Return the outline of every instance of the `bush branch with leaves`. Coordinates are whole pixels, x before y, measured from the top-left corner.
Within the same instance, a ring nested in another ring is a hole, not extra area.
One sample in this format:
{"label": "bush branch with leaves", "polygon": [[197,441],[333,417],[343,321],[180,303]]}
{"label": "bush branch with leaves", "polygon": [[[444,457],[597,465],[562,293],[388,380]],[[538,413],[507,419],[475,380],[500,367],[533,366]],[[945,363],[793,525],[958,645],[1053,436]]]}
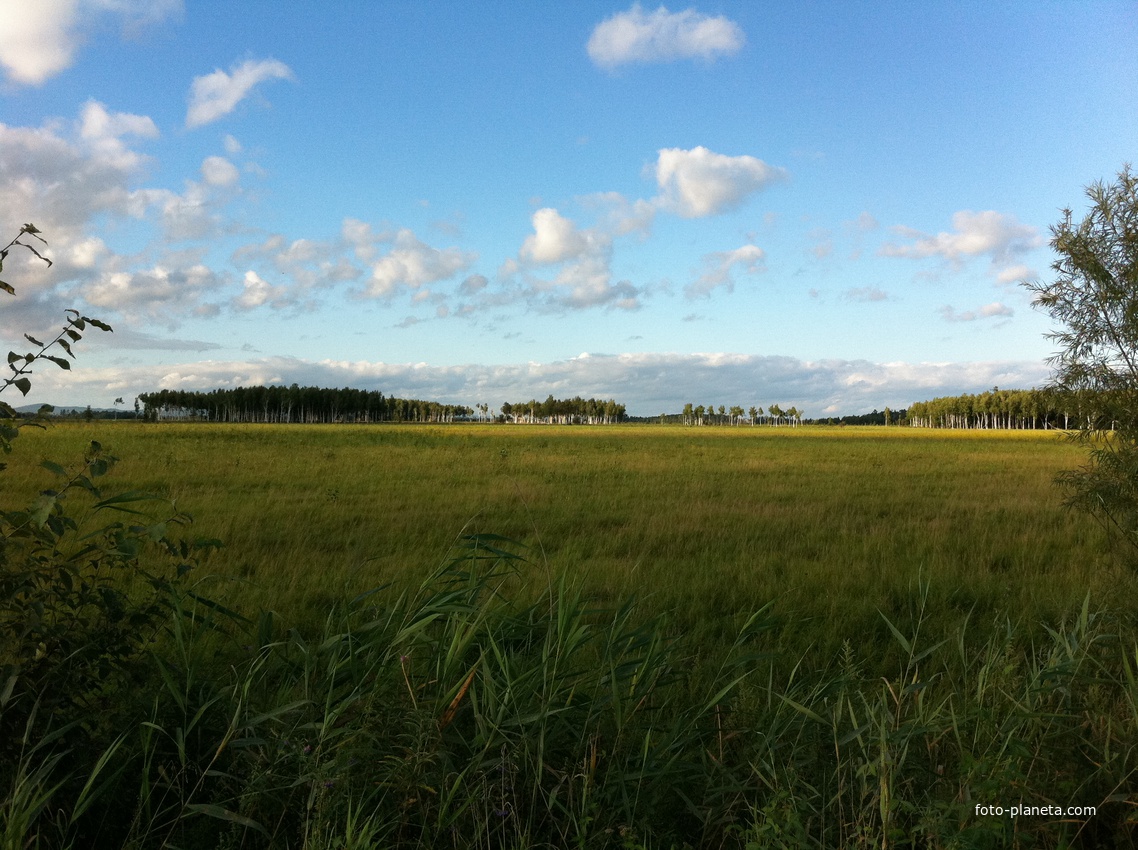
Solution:
{"label": "bush branch with leaves", "polygon": [[[167,617],[176,581],[193,567],[200,546],[168,535],[168,529],[186,524],[191,518],[175,510],[158,521],[145,508],[155,497],[140,492],[104,493],[100,482],[117,460],[93,440],[76,468],[70,469],[47,459],[41,465],[57,479],[25,509],[0,508],[0,765],[16,764],[29,741],[42,739],[49,729],[76,723],[78,733],[95,714],[106,691],[121,683],[144,645]],[[90,327],[110,333],[108,324],[69,309],[63,329],[47,343],[25,334],[35,351],[8,353],[9,375],[0,384],[0,394],[15,388],[26,396],[30,389],[32,368],[45,360],[69,370],[73,346]],[[35,419],[18,422],[15,409],[0,400],[0,449],[9,454],[23,426],[45,427],[51,407],[44,405]],[[52,264],[28,238],[47,244],[34,224],[24,224],[17,237],[0,250],[0,269],[13,247],[24,247],[48,265]],[[75,497],[84,500],[81,510],[68,510]],[[0,288],[14,296],[15,288],[0,280]],[[5,768],[0,767],[0,781],[8,779]]]}

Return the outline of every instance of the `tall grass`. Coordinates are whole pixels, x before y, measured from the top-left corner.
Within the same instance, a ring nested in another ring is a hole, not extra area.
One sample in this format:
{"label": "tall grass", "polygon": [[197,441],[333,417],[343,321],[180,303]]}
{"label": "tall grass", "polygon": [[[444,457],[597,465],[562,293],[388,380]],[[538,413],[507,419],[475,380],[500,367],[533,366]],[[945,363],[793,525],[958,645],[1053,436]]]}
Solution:
{"label": "tall grass", "polygon": [[[502,593],[524,561],[504,540],[474,534],[459,541],[459,552],[412,591],[378,590],[335,607],[317,632],[305,634],[266,612],[248,623],[183,597],[170,619],[167,639],[150,647],[151,676],[115,696],[117,731],[82,720],[99,744],[78,761],[48,734],[2,774],[8,784],[0,805],[3,847],[739,847],[1010,847],[1132,846],[1138,737],[1135,629],[1087,604],[1037,642],[1028,639],[1007,620],[981,640],[965,625],[951,640],[928,644],[923,634],[931,585],[914,586],[906,621],[882,620],[899,651],[897,668],[885,677],[869,674],[876,648],[851,641],[821,670],[800,662],[784,675],[772,655],[778,629],[765,609],[750,615],[715,668],[691,678],[700,647],[671,633],[664,618],[640,616],[634,599],[617,608],[596,608],[565,578],[547,586],[536,601],[521,602]],[[1096,805],[1093,817],[983,817],[976,805]]]}

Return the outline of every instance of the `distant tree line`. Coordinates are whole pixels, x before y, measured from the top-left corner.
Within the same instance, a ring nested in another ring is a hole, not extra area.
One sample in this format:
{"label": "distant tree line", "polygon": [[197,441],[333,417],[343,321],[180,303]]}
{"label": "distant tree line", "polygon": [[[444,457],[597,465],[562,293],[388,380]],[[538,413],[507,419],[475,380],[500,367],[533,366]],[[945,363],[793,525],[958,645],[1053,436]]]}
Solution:
{"label": "distant tree line", "polygon": [[[913,427],[966,429],[1068,429],[1073,420],[1078,422],[1079,400],[1074,395],[1050,390],[1002,390],[997,387],[982,393],[938,398],[912,404],[907,410],[907,423]],[[1107,422],[1102,427],[1111,427]]]}
{"label": "distant tree line", "polygon": [[525,402],[511,403],[506,401],[501,405],[499,421],[516,423],[569,424],[608,424],[622,422],[627,418],[625,405],[614,400],[584,399],[579,396],[569,399],[556,399],[550,394],[545,401],[539,402],[535,399]]}
{"label": "distant tree line", "polygon": [[885,426],[905,424],[907,413],[906,409],[894,410],[887,407],[881,411],[874,409],[871,413],[856,415],[846,415],[839,417],[830,417],[811,420],[812,424],[848,426],[855,426],[870,425]]}
{"label": "distant tree line", "polygon": [[313,424],[336,423],[414,422],[436,423],[450,422],[470,416],[474,411],[468,406],[386,396],[381,392],[350,388],[301,387],[294,383],[290,386],[261,386],[218,389],[209,392],[168,390],[139,394],[138,399],[144,406],[144,417],[151,420],[190,419],[218,422],[249,423],[306,423]]}
{"label": "distant tree line", "polygon": [[[222,422],[291,423],[453,422],[469,420],[476,411],[469,406],[387,396],[381,392],[349,388],[301,387],[294,383],[290,386],[260,386],[208,391],[163,390],[138,395],[143,417],[150,420],[187,419]],[[913,403],[908,409],[875,411],[868,414],[805,420],[814,424],[845,425],[908,425],[912,427],[970,429],[1067,429],[1084,425],[1086,407],[1075,394],[1048,390],[1002,390],[996,387],[988,391]],[[771,403],[768,407],[685,404],[681,414],[665,414],[649,419],[628,416],[625,405],[611,399],[581,398],[558,399],[549,394],[545,401],[504,402],[496,419],[500,422],[556,424],[605,424],[629,421],[663,421],[692,426],[801,425],[804,411]],[[477,405],[479,421],[493,419],[487,404]],[[1110,429],[1114,423],[1094,421],[1092,427]]]}
{"label": "distant tree line", "polygon": [[686,403],[678,420],[683,424],[691,426],[718,425],[726,425],[737,426],[745,423],[754,426],[758,424],[779,425],[802,425],[803,412],[794,406],[784,409],[778,404],[772,404],[764,411],[763,407],[751,406],[746,412],[742,406],[709,405],[705,406]]}

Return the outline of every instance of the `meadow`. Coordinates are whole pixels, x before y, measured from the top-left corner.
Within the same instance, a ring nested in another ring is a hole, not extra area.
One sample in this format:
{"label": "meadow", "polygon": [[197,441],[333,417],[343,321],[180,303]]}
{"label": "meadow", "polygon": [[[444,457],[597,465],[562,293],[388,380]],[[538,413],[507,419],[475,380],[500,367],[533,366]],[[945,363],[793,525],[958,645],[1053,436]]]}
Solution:
{"label": "meadow", "polygon": [[6,491],[29,499],[51,479],[37,464],[78,458],[92,436],[121,459],[110,479],[118,490],[145,490],[173,500],[196,519],[191,533],[222,540],[224,547],[207,565],[217,580],[209,592],[236,605],[321,620],[331,602],[387,583],[410,588],[445,558],[460,533],[495,533],[530,547],[523,578],[539,594],[552,576],[568,574],[603,601],[638,596],[653,610],[674,612],[682,629],[713,641],[731,632],[737,618],[772,602],[777,612],[805,624],[812,642],[886,628],[876,611],[901,612],[920,578],[929,583],[934,617],[948,626],[970,611],[981,622],[1001,611],[1027,623],[1056,620],[1083,601],[1129,603],[1136,599],[1138,582],[1113,558],[1106,535],[1091,519],[1064,509],[1052,477],[1082,462],[1081,450],[1054,432],[959,431],[895,428],[440,426],[285,426],[102,422],[25,431],[5,477]]}
{"label": "meadow", "polygon": [[[40,463],[78,458],[93,437],[120,459],[102,489],[153,491],[195,517],[184,533],[224,541],[185,578],[170,614],[145,608],[146,640],[81,694],[57,698],[55,720],[27,712],[51,691],[0,699],[0,724],[27,717],[6,798],[0,800],[0,839],[41,846],[456,847],[1125,847],[1132,839],[1138,769],[1138,579],[1093,520],[1063,508],[1052,477],[1082,462],[1081,449],[1052,432],[942,431],[894,428],[439,426],[232,426],[104,421],[24,430],[3,474],[7,503],[29,502],[53,477]],[[983,817],[977,806],[1096,806],[1092,816]],[[123,802],[121,817],[94,816],[108,794]]]}

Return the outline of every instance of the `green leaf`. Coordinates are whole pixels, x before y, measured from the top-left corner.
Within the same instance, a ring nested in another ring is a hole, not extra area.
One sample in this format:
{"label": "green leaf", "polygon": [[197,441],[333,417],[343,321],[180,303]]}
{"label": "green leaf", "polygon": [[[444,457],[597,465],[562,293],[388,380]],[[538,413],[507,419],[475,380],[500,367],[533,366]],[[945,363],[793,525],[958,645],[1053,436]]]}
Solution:
{"label": "green leaf", "polygon": [[69,356],[74,357],[74,355],[72,351],[69,342],[61,338],[58,341],[59,345],[66,351]]}
{"label": "green leaf", "polygon": [[776,694],[781,700],[806,717],[820,724],[827,726],[832,726],[830,722],[824,719],[814,711],[790,698],[780,694]]}
{"label": "green leaf", "polygon": [[21,232],[30,234],[34,235],[42,233],[34,224],[30,223],[25,223],[21,229]]}
{"label": "green leaf", "polygon": [[18,378],[13,380],[13,384],[19,389],[22,395],[26,396],[30,390],[31,386],[30,380],[26,378]]}
{"label": "green leaf", "polygon": [[18,360],[24,360],[23,356],[14,351],[9,351],[7,358],[9,364],[11,364]]}
{"label": "green leaf", "polygon": [[34,344],[42,348],[44,347],[44,343],[41,342],[30,335],[30,334],[24,333],[25,338]]}
{"label": "green leaf", "polygon": [[205,607],[215,611],[235,622],[250,624],[252,621],[240,614],[206,597],[202,596],[190,590],[186,595],[195,602]]}
{"label": "green leaf", "polygon": [[912,647],[910,642],[891,621],[887,618],[885,614],[878,609],[879,614],[886,624],[889,629],[904,651],[911,655],[912,653]]}
{"label": "green leaf", "polygon": [[70,337],[72,341],[79,341],[82,337],[82,335],[76,331],[69,328],[65,329],[65,333]]}
{"label": "green leaf", "polygon": [[52,472],[52,473],[60,476],[66,478],[68,474],[65,468],[60,465],[59,464],[49,460],[44,460],[41,464],[42,467]]}
{"label": "green leaf", "polygon": [[39,497],[29,513],[29,517],[33,524],[42,528],[55,505],[57,500],[57,494],[50,491],[45,491]]}
{"label": "green leaf", "polygon": [[74,824],[90,806],[101,798],[104,791],[108,789],[119,774],[122,768],[115,771],[96,789],[95,784],[99,776],[111,761],[118,750],[127,738],[127,734],[123,733],[101,754],[90,774],[84,787],[77,798],[74,808],[70,816],[70,823]]}
{"label": "green leaf", "polygon": [[45,358],[53,362],[61,368],[69,371],[71,368],[70,362],[63,358],[50,355],[45,355]]}
{"label": "green leaf", "polygon": [[88,323],[101,330],[108,332],[113,332],[113,329],[107,324],[99,320],[88,317],[83,317],[86,321]]}
{"label": "green leaf", "polygon": [[82,475],[74,479],[73,484],[86,490],[92,494],[97,498],[100,497],[99,491],[87,477]]}
{"label": "green leaf", "polygon": [[1,289],[14,296],[15,294],[15,289],[9,284],[1,280],[0,281],[0,289]]}
{"label": "green leaf", "polygon": [[[139,502],[153,501],[157,498],[150,494],[140,491],[130,491],[111,496],[98,502],[94,507],[97,510],[105,508],[115,508],[121,510],[126,510],[123,505]],[[127,511],[133,513],[142,513],[135,511]]]}
{"label": "green leaf", "polygon": [[13,692],[16,683],[19,677],[19,670],[12,672],[0,693],[0,707],[5,706],[9,701]]}

